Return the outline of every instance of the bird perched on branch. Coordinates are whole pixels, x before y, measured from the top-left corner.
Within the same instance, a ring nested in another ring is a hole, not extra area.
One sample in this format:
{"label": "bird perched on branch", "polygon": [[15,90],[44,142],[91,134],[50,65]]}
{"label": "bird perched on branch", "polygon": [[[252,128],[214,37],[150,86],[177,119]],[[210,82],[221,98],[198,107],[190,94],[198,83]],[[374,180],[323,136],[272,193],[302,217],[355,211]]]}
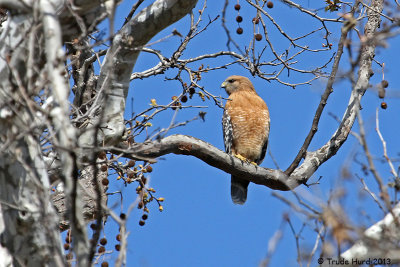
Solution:
{"label": "bird perched on branch", "polygon": [[[253,85],[249,79],[245,77],[233,75],[229,77],[222,83],[221,87],[225,89],[229,97],[224,110],[222,120],[224,143],[226,152],[235,156],[244,161],[250,162],[257,165],[261,163],[265,156],[268,143],[268,139],[270,127],[270,121],[269,112],[266,104],[260,96],[256,92]],[[236,204],[244,204],[247,198],[247,189],[249,181],[233,175],[231,177],[231,193],[232,201]]]}

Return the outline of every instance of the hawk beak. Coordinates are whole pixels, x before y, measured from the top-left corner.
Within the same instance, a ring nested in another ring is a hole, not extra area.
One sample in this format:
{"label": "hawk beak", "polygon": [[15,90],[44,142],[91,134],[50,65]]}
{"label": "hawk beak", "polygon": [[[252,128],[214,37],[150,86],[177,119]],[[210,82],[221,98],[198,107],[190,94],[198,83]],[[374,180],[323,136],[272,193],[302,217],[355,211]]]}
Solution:
{"label": "hawk beak", "polygon": [[221,88],[226,88],[227,84],[227,82],[225,81],[221,84]]}

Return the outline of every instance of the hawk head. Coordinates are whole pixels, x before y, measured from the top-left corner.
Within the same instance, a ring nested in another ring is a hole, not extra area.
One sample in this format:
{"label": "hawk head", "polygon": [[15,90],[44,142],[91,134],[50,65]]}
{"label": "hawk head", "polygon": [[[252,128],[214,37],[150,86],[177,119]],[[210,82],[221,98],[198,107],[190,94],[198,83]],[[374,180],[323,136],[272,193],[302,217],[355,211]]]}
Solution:
{"label": "hawk head", "polygon": [[221,85],[222,88],[224,88],[228,95],[229,95],[240,90],[246,90],[255,91],[254,87],[249,79],[245,77],[236,75],[232,75],[227,78]]}

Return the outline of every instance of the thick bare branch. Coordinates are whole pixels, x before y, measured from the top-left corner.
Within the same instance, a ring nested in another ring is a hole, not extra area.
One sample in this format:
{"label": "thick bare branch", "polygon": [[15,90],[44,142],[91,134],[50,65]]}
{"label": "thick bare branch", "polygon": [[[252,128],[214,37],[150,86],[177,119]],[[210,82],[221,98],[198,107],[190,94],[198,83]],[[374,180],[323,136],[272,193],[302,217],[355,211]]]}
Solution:
{"label": "thick bare branch", "polygon": [[133,145],[130,149],[114,151],[144,158],[154,158],[171,153],[183,155],[191,155],[205,162],[210,165],[232,174],[242,177],[254,183],[266,186],[278,190],[291,190],[303,182],[295,177],[289,177],[281,171],[265,168],[244,162],[237,158],[222,151],[208,143],[193,137],[182,135],[172,135],[162,139]]}
{"label": "thick bare branch", "polygon": [[[17,16],[7,21],[7,30],[3,31],[1,39],[0,80],[0,143],[3,149],[0,154],[0,187],[2,222],[0,242],[7,250],[12,257],[14,266],[28,265],[33,266],[64,266],[64,258],[61,250],[58,229],[57,215],[50,201],[50,182],[47,174],[38,139],[29,129],[29,125],[33,122],[32,104],[29,99],[24,84],[26,67],[25,63],[28,53],[26,35],[30,28],[30,22],[22,16]],[[11,103],[15,99],[20,99],[20,106],[17,112]]]}
{"label": "thick bare branch", "polygon": [[59,155],[63,166],[62,172],[68,204],[70,220],[72,223],[72,231],[74,235],[74,248],[78,261],[83,266],[89,265],[87,256],[89,243],[86,231],[86,224],[83,217],[83,203],[81,194],[77,194],[76,180],[74,173],[76,166],[76,156],[69,149],[76,152],[76,130],[69,119],[69,108],[68,103],[64,100],[68,99],[70,89],[65,78],[62,74],[64,70],[64,66],[63,62],[64,54],[62,47],[62,42],[61,27],[53,3],[48,0],[40,0],[40,9],[42,17],[46,48],[47,64],[48,73],[51,78],[51,85],[54,99],[57,104],[51,109],[50,114],[56,134],[52,142],[57,145],[68,149],[59,149]]}

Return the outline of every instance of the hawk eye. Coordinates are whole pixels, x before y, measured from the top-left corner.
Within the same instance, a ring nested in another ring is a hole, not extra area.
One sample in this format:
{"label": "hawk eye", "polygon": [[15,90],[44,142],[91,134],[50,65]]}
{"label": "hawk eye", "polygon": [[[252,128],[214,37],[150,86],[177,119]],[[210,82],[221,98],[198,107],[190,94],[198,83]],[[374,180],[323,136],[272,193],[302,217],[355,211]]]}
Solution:
{"label": "hawk eye", "polygon": [[232,79],[228,80],[229,83],[233,83],[234,81],[234,79]]}

